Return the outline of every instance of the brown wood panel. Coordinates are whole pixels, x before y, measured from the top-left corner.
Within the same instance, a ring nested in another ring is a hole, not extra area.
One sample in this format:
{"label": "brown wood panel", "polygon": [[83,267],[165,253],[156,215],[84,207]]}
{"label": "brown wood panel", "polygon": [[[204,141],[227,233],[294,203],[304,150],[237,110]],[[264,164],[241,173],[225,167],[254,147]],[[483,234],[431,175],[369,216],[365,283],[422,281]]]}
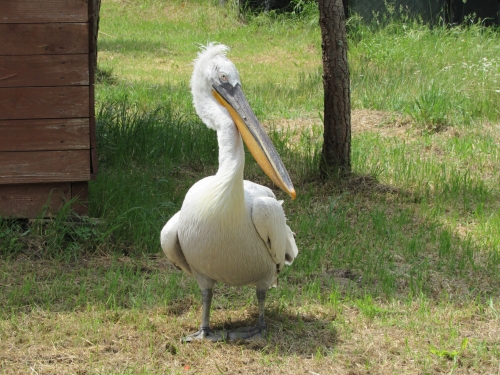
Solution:
{"label": "brown wood panel", "polygon": [[63,86],[61,87],[37,87],[15,88],[0,88],[0,119],[18,119],[41,118],[64,118],[89,117],[89,86]]}
{"label": "brown wood panel", "polygon": [[88,23],[48,23],[46,24],[0,24],[0,55],[6,55],[73,54],[89,53]]}
{"label": "brown wood panel", "polygon": [[57,212],[61,206],[71,198],[71,183],[50,183],[48,184],[38,184],[0,185],[0,216],[7,217],[12,217],[35,218],[40,217],[44,211],[46,217]]}
{"label": "brown wood panel", "polygon": [[17,120],[0,120],[0,152],[7,151],[24,151],[49,150],[90,149],[90,118],[79,118],[77,119],[51,119]]}
{"label": "brown wood panel", "polygon": [[44,86],[86,85],[89,85],[89,66],[88,55],[84,54],[76,55],[45,55],[11,56],[0,56],[0,87]]}
{"label": "brown wood panel", "polygon": [[0,23],[28,23],[51,22],[88,22],[88,0],[0,0]]}
{"label": "brown wood panel", "polygon": [[42,151],[20,152],[0,152],[0,184],[33,183],[51,182],[78,181],[86,181],[90,179],[90,150],[70,150],[68,151]]}

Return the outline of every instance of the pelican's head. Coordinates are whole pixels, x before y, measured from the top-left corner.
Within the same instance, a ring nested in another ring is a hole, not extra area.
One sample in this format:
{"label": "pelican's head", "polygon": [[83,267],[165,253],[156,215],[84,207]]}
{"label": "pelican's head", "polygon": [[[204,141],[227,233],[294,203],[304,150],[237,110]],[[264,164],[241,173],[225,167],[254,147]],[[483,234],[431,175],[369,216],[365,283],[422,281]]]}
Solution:
{"label": "pelican's head", "polygon": [[194,63],[194,69],[191,81],[191,89],[193,97],[193,102],[197,113],[206,125],[215,130],[220,130],[220,124],[226,120],[230,121],[236,125],[247,147],[259,165],[273,182],[295,200],[296,193],[288,173],[271,141],[255,115],[243,93],[238,71],[232,62],[226,56],[226,52],[230,49],[225,45],[210,43],[200,51]]}
{"label": "pelican's head", "polygon": [[226,45],[210,43],[205,47],[202,46],[197,58],[194,62],[194,68],[191,80],[191,89],[193,97],[193,104],[198,115],[207,126],[218,131],[226,116],[230,122],[233,122],[226,110],[222,108],[212,94],[214,84],[217,84],[220,80],[220,76],[224,76],[231,80],[232,87],[240,83],[239,74],[233,63],[226,57],[226,53],[229,49]]}

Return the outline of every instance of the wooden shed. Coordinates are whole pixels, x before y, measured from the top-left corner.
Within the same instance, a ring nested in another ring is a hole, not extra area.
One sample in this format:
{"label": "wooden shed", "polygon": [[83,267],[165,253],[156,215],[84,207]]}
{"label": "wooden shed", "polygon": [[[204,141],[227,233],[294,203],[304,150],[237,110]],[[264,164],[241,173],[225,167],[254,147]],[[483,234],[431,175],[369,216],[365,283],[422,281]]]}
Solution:
{"label": "wooden shed", "polygon": [[0,0],[0,216],[33,218],[41,215],[44,208],[45,216],[53,214],[66,202],[78,196],[80,202],[72,207],[79,215],[88,215],[88,181],[93,178],[97,170],[94,98],[94,72],[96,45],[94,14],[94,0]]}

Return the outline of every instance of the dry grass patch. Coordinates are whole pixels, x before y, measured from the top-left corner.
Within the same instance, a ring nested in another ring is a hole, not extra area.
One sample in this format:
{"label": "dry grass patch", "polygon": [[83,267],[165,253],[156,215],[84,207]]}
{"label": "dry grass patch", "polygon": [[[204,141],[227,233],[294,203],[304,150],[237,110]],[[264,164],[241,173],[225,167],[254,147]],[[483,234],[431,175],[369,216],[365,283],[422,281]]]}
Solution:
{"label": "dry grass patch", "polygon": [[[499,372],[500,336],[500,320],[493,310],[479,303],[459,305],[452,303],[440,303],[419,299],[409,303],[362,300],[347,300],[334,304],[321,304],[304,301],[282,309],[272,300],[267,308],[270,337],[265,341],[254,343],[206,343],[181,344],[178,338],[196,329],[201,311],[200,304],[188,297],[174,302],[187,308],[173,311],[169,306],[146,309],[121,309],[111,310],[98,306],[88,306],[82,311],[51,311],[35,308],[23,314],[16,314],[0,321],[0,368],[3,374],[152,374],[211,374],[216,373],[239,374],[398,374],[446,373],[463,374],[477,373],[494,374]],[[256,319],[256,309],[244,307],[238,309],[216,309],[213,314],[215,326],[220,328],[227,321],[234,320],[234,324],[246,324],[248,318]]]}
{"label": "dry grass patch", "polygon": [[[351,113],[351,129],[353,134],[361,133],[369,131],[378,133],[383,136],[395,136],[403,138],[413,130],[411,121],[406,117],[389,112],[364,109],[354,109]],[[302,118],[293,118],[289,119],[283,118],[267,120],[263,123],[266,128],[274,126],[280,129],[285,129],[310,130],[315,126],[323,126],[321,118],[304,117]]]}

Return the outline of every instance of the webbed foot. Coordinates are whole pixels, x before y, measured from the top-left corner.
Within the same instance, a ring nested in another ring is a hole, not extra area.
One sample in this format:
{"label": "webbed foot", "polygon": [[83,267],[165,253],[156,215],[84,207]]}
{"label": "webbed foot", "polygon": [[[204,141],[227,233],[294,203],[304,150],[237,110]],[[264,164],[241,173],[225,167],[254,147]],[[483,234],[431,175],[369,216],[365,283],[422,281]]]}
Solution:
{"label": "webbed foot", "polygon": [[233,341],[241,340],[246,341],[256,341],[260,340],[265,339],[267,335],[267,331],[266,326],[254,326],[252,327],[243,327],[227,332],[228,340]]}
{"label": "webbed foot", "polygon": [[190,342],[200,340],[209,340],[214,342],[223,341],[227,340],[227,332],[223,331],[216,331],[209,329],[201,329],[195,333],[186,336],[181,339],[181,342]]}

